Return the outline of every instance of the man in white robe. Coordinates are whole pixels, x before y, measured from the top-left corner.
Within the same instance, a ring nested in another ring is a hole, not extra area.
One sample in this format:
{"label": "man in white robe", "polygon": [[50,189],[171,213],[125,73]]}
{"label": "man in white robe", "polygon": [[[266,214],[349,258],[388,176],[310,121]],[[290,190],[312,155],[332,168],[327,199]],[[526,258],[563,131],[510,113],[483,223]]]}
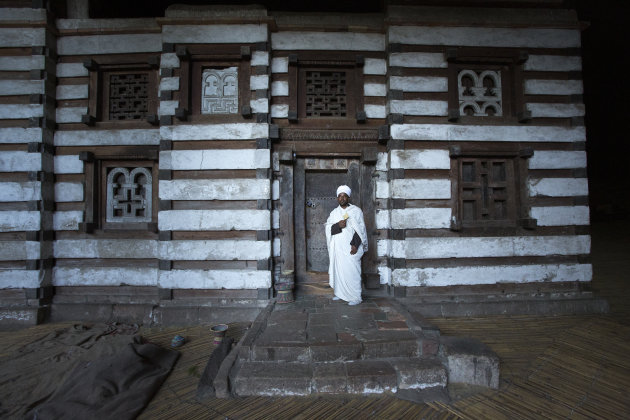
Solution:
{"label": "man in white robe", "polygon": [[337,200],[340,205],[331,212],[325,225],[326,236],[330,262],[329,269],[329,284],[334,290],[334,300],[343,300],[354,306],[361,303],[361,258],[368,249],[368,240],[362,211],[357,206],[350,204],[351,189],[347,185],[342,185],[337,190]]}

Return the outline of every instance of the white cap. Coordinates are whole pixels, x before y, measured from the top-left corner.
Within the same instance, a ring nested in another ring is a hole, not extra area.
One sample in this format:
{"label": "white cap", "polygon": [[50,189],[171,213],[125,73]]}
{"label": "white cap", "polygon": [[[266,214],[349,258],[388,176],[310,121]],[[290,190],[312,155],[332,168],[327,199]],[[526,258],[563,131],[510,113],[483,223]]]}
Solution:
{"label": "white cap", "polygon": [[337,188],[337,196],[339,196],[339,194],[343,192],[344,193],[348,196],[350,197],[351,195],[351,189],[346,185],[342,185]]}

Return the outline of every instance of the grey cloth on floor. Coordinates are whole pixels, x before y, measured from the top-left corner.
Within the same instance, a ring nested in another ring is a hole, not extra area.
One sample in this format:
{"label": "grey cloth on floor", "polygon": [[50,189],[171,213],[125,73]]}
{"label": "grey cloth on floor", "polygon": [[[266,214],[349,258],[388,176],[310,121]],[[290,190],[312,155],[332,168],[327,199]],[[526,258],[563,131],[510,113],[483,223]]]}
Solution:
{"label": "grey cloth on floor", "polygon": [[98,324],[94,326],[76,325],[72,327],[55,331],[31,343],[27,344],[12,354],[0,357],[0,417],[11,418],[45,419],[78,418],[94,419],[113,418],[118,420],[135,418],[152,398],[170,372],[180,353],[149,343],[143,343],[142,336],[134,335],[135,329],[128,326]]}

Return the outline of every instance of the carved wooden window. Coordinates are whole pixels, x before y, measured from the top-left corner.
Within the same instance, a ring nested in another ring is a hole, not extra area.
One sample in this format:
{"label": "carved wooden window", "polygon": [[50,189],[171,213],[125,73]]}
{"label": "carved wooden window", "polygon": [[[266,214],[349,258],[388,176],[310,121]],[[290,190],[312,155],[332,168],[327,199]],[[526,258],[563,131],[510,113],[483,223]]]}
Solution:
{"label": "carved wooden window", "polygon": [[140,147],[126,146],[116,148],[116,150],[100,150],[81,152],[79,157],[84,161],[85,181],[85,210],[84,223],[80,224],[80,229],[87,233],[96,230],[156,230],[157,216],[157,208],[158,152],[156,147]]}
{"label": "carved wooden window", "polygon": [[514,163],[512,159],[462,158],[459,162],[460,177],[459,182],[459,197],[461,208],[462,223],[470,223],[488,221],[506,221],[515,219],[515,202]]}
{"label": "carved wooden window", "polygon": [[148,121],[155,125],[157,121],[157,93],[158,89],[157,74],[157,56],[146,56],[146,62],[136,62],[142,57],[129,57],[121,58],[104,56],[99,58],[98,62],[91,59],[84,62],[84,66],[90,71],[88,114],[83,116],[82,120],[85,124],[92,125],[98,122],[106,123],[135,122]]}
{"label": "carved wooden window", "polygon": [[106,222],[111,223],[124,223],[151,222],[152,216],[152,194],[153,184],[151,171],[151,167],[115,167],[110,169],[106,179]]}
{"label": "carved wooden window", "polygon": [[239,111],[238,88],[238,67],[230,67],[223,69],[204,69],[202,73],[201,90],[201,114],[237,114]]}
{"label": "carved wooden window", "polygon": [[321,120],[326,119],[334,126],[342,127],[358,123],[364,123],[366,119],[364,108],[364,100],[363,89],[364,83],[363,66],[365,61],[364,56],[340,52],[331,52],[327,53],[308,51],[288,55],[289,66],[288,73],[289,95],[287,100],[289,123],[299,123],[306,127],[314,127],[321,126]]}
{"label": "carved wooden window", "polygon": [[193,44],[172,46],[180,61],[180,68],[172,70],[172,77],[179,77],[179,91],[174,91],[171,99],[179,101],[179,106],[176,110],[175,117],[182,121],[203,122],[242,122],[244,118],[252,118],[252,112],[250,102],[252,94],[250,87],[250,79],[252,74],[251,57],[252,47],[232,44],[218,45]]}
{"label": "carved wooden window", "polygon": [[307,117],[347,117],[347,93],[346,89],[347,73],[344,71],[306,71],[305,74],[305,111]]}
{"label": "carved wooden window", "polygon": [[454,224],[457,228],[466,227],[514,227],[518,226],[531,227],[533,222],[528,217],[529,212],[526,182],[527,174],[527,158],[532,155],[531,149],[521,150],[495,151],[479,152],[464,152],[458,147],[451,147],[451,156],[453,160],[452,169],[456,175],[456,179],[453,185],[455,199]]}
{"label": "carved wooden window", "polygon": [[449,50],[446,54],[449,65],[449,121],[476,122],[487,120],[504,120],[526,122],[529,118],[528,113],[524,112],[524,105],[522,73],[522,63],[527,59],[527,55],[523,52],[500,49],[468,48],[462,48],[455,50]]}
{"label": "carved wooden window", "polygon": [[502,99],[501,70],[491,70],[477,71],[470,69],[459,70],[458,79],[459,109],[460,115],[477,116],[502,116]]}
{"label": "carved wooden window", "polygon": [[137,120],[146,118],[149,112],[149,74],[146,72],[129,73],[125,72],[112,72],[105,75],[108,87],[106,90],[108,93],[107,114],[108,120]]}

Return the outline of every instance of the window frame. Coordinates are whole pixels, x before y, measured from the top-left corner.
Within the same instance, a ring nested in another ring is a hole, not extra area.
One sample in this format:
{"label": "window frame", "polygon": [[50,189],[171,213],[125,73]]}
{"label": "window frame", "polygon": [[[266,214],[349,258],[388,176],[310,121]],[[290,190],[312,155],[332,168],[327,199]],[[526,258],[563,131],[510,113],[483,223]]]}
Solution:
{"label": "window frame", "polygon": [[[148,231],[157,232],[158,208],[159,201],[158,196],[158,147],[144,147],[125,146],[116,148],[116,150],[93,150],[80,152],[79,157],[84,163],[85,189],[85,202],[84,221],[79,224],[79,230],[89,234],[95,231]],[[107,180],[108,168],[128,166],[150,168],[152,179],[151,206],[151,222],[106,222],[107,206]]]}
{"label": "window frame", "polygon": [[[289,53],[288,57],[289,63],[288,75],[289,83],[288,118],[289,122],[307,126],[311,125],[319,127],[322,123],[337,126],[354,125],[365,122],[364,99],[364,93],[363,89],[365,76],[363,70],[365,59],[364,55],[349,53],[331,53],[306,51],[298,53]],[[340,71],[345,70],[347,74],[346,90],[347,112],[346,117],[306,117],[306,84],[305,75],[307,71]]]}
{"label": "window frame", "polygon": [[[241,122],[252,117],[250,102],[252,96],[251,92],[250,79],[252,75],[251,56],[252,47],[240,45],[212,45],[178,44],[172,46],[180,61],[180,67],[173,70],[173,75],[179,77],[180,83],[179,90],[173,92],[173,99],[179,101],[179,107],[176,111],[176,118],[181,121],[186,121],[198,123],[209,122]],[[201,105],[202,74],[204,68],[227,68],[236,66],[238,70],[238,90],[239,112],[231,114],[201,114]]]}
{"label": "window frame", "polygon": [[[507,147],[490,150],[476,150],[472,148],[463,148],[459,146],[450,146],[449,153],[451,160],[452,218],[451,229],[455,231],[480,228],[486,230],[513,228],[535,229],[537,220],[530,218],[530,203],[527,184],[528,174],[528,160],[533,154],[533,149],[529,148]],[[508,218],[500,220],[493,219],[485,220],[464,220],[463,214],[464,210],[463,202],[465,198],[463,194],[464,183],[462,169],[462,162],[469,161],[479,162],[483,160],[492,161],[502,160],[511,162],[512,167],[511,174],[506,174],[506,183],[511,190],[512,196],[507,198],[508,204]]]}
{"label": "window frame", "polygon": [[[456,122],[466,124],[470,124],[506,122],[526,122],[530,119],[525,109],[525,102],[523,84],[523,64],[528,58],[527,52],[498,48],[467,47],[447,50],[445,54],[448,65],[448,118],[450,122]],[[459,111],[459,97],[458,76],[461,71],[468,69],[478,71],[488,70],[501,71],[502,109],[502,116],[475,116],[461,115]]]}
{"label": "window frame", "polygon": [[[140,125],[144,126],[154,124],[157,120],[159,82],[158,81],[158,57],[153,55],[142,55],[127,57],[112,57],[108,56],[98,57],[98,62],[93,59],[86,60],[82,64],[89,70],[89,88],[88,113],[82,117],[82,123],[89,125],[95,125],[104,128],[115,125]],[[146,73],[148,77],[148,104],[145,118],[125,120],[109,120],[109,80],[107,76],[116,73]]]}

